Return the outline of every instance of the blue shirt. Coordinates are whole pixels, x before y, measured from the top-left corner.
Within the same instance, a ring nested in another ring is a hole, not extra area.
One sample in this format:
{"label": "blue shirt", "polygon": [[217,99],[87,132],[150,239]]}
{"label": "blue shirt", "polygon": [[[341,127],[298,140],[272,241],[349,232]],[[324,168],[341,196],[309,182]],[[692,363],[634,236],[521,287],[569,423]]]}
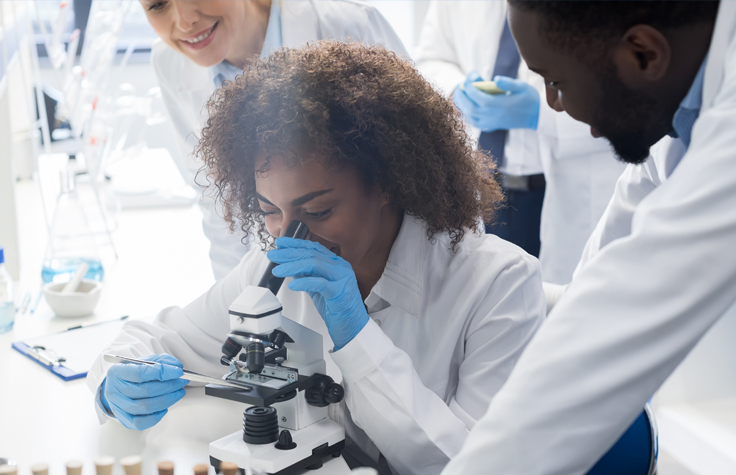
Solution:
{"label": "blue shirt", "polygon": [[672,123],[673,127],[673,132],[669,134],[673,137],[678,137],[682,140],[686,147],[689,147],[691,139],[692,128],[699,115],[702,104],[702,96],[705,67],[707,60],[706,56],[685,98],[681,101],[680,105],[674,115]]}
{"label": "blue shirt", "polygon": [[[277,1],[272,0],[268,23],[263,46],[260,54],[260,58],[265,58],[274,51],[282,47],[281,14],[280,7]],[[216,88],[220,88],[225,80],[233,81],[237,75],[242,74],[242,70],[225,60],[218,64],[210,68]]]}

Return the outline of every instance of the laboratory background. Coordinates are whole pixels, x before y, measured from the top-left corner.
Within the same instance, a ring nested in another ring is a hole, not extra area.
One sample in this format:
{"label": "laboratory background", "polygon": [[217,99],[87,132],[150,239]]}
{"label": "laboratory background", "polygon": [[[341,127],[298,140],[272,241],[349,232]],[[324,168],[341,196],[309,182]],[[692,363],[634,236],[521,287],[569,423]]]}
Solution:
{"label": "laboratory background", "polygon": [[[151,323],[164,308],[186,306],[226,276],[242,259],[246,245],[228,227],[212,200],[197,183],[205,179],[184,155],[197,144],[187,132],[193,105],[171,105],[184,86],[163,84],[151,57],[163,46],[146,16],[144,0],[1,0],[0,9],[0,335],[0,473],[27,475],[95,474],[116,475],[213,473],[211,443],[231,432],[242,436],[244,400],[222,393],[214,398],[202,386],[187,388],[187,396],[169,408],[163,423],[144,431],[131,430],[115,421],[100,422],[99,395],[87,386],[99,358],[125,326],[134,321]],[[367,39],[406,57],[443,97],[451,98],[466,118],[465,126],[481,150],[501,150],[499,183],[511,204],[501,222],[532,217],[523,236],[511,226],[488,225],[485,230],[513,243],[539,260],[547,296],[571,281],[587,240],[613,194],[616,181],[624,170],[604,140],[591,138],[589,127],[547,107],[542,80],[517,58],[504,66],[500,60],[509,36],[503,1],[469,1],[369,0],[361,3],[383,19]],[[736,313],[732,312],[715,324],[652,398],[645,411],[652,460],[659,475],[736,474]],[[496,86],[536,98],[534,115],[511,116],[512,124],[499,126],[470,114],[482,89],[467,90],[472,82],[488,83],[498,74],[512,78]],[[313,464],[314,473],[351,473],[338,451],[333,460]],[[340,384],[324,380],[319,398],[338,405],[344,396]],[[287,45],[290,0],[280,1],[283,31],[273,50]],[[224,455],[216,463],[221,473],[238,474],[239,467]],[[251,414],[246,423],[262,429],[268,411]],[[301,343],[315,336],[300,326],[288,334],[303,335]],[[294,403],[304,418],[318,417]],[[309,473],[302,464],[297,471],[277,473]],[[284,343],[268,342],[276,352]],[[289,447],[291,436],[276,443]],[[360,469],[354,473],[382,473]]]}

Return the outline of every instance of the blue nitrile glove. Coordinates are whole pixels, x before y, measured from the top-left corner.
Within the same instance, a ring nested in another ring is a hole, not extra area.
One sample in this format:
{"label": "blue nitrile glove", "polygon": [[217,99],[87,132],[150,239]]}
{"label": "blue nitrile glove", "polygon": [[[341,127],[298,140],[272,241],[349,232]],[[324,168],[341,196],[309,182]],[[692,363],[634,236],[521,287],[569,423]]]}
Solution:
{"label": "blue nitrile glove", "polygon": [[503,76],[496,76],[494,80],[498,88],[509,91],[505,94],[492,95],[479,90],[471,83],[483,80],[477,72],[471,72],[463,84],[463,88],[457,86],[453,94],[453,99],[456,105],[471,125],[485,132],[491,132],[497,130],[526,129],[536,130],[538,124],[540,104],[540,97],[538,91],[532,86],[523,81]]}
{"label": "blue nitrile glove", "polygon": [[358,286],[355,275],[350,264],[318,243],[285,237],[280,237],[275,242],[278,249],[269,251],[268,258],[279,265],[274,268],[273,274],[278,277],[293,277],[294,279],[288,286],[291,290],[308,292],[318,311],[324,320],[337,351],[348,343],[362,330],[369,320]]}
{"label": "blue nitrile glove", "polygon": [[160,363],[154,366],[130,363],[119,363],[111,366],[102,384],[101,395],[101,402],[127,429],[143,430],[151,427],[158,423],[167,412],[168,408],[185,396],[184,386],[189,382],[184,379],[179,379],[183,374],[183,364],[172,356],[163,354],[149,356],[141,359]]}

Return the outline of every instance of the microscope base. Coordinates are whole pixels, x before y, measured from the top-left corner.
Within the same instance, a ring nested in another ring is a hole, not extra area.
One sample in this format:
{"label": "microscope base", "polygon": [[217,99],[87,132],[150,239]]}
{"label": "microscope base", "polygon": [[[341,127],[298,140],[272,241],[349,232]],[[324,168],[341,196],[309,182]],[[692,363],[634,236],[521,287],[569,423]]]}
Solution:
{"label": "microscope base", "polygon": [[249,444],[243,441],[243,432],[239,431],[211,443],[209,447],[210,462],[216,469],[222,461],[234,462],[242,469],[247,467],[275,475],[286,475],[295,474],[312,467],[319,468],[324,458],[340,456],[340,452],[344,447],[344,428],[330,419],[324,419],[301,430],[291,431],[292,439],[297,445],[293,450],[280,450],[275,448],[275,443],[259,445]]}

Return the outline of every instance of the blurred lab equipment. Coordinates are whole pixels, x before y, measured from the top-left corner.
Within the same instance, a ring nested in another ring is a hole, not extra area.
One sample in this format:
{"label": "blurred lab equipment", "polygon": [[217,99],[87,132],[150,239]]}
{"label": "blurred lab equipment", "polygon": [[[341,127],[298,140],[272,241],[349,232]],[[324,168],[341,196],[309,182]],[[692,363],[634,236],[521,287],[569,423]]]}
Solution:
{"label": "blurred lab equipment", "polygon": [[47,302],[56,315],[63,318],[72,318],[90,315],[93,311],[99,301],[103,284],[94,280],[81,280],[76,291],[65,293],[63,289],[66,283],[52,282],[45,284],[43,288],[43,292]]}
{"label": "blurred lab equipment", "polygon": [[71,293],[76,292],[84,276],[89,269],[88,265],[86,263],[82,262],[77,269],[72,279],[65,284],[61,291],[63,294],[67,294]]}
{"label": "blurred lab equipment", "polygon": [[0,333],[4,333],[12,329],[15,318],[14,289],[13,280],[5,268],[4,248],[0,246]]}
{"label": "blurred lab equipment", "polygon": [[66,283],[71,279],[79,266],[83,263],[89,266],[84,278],[100,281],[104,275],[104,271],[101,260],[83,203],[77,193],[76,174],[76,160],[70,158],[66,168],[60,173],[61,179],[61,190],[57,200],[56,207],[52,221],[47,249],[42,270],[42,278],[44,282]]}

